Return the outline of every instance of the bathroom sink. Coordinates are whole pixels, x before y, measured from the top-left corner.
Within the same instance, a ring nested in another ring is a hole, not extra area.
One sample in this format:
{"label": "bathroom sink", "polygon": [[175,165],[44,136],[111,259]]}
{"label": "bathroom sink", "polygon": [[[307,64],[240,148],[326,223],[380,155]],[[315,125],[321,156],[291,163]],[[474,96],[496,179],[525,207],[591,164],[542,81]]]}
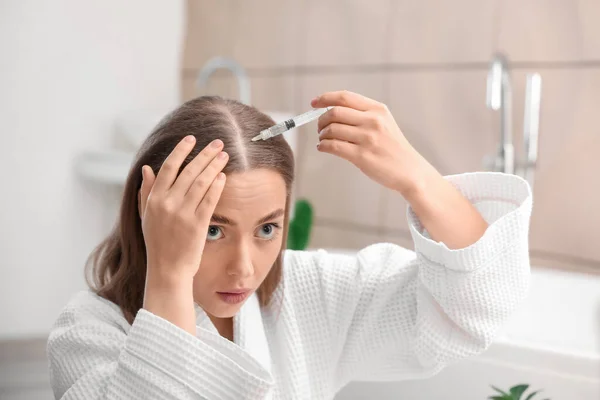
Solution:
{"label": "bathroom sink", "polygon": [[[129,112],[116,122],[117,134],[126,139],[128,151],[118,150],[107,150],[86,152],[80,155],[76,161],[76,168],[80,176],[87,180],[110,185],[123,185],[133,161],[135,152],[154,128],[168,113],[167,111],[155,111],[146,110],[135,112]],[[296,129],[293,129],[283,134],[295,155],[297,150]],[[278,111],[266,112],[276,123],[292,118],[292,114]]]}
{"label": "bathroom sink", "polygon": [[[172,110],[156,109],[146,109],[142,110],[126,110],[117,119],[115,124],[118,137],[125,139],[127,150],[118,152],[114,151],[88,152],[81,155],[76,164],[76,168],[82,177],[89,180],[111,184],[123,184],[126,178],[127,173],[133,161],[134,154],[155,127]],[[238,83],[239,101],[244,104],[251,104],[250,80],[244,68],[234,60],[222,57],[214,57],[207,62],[199,72],[196,84],[198,93],[203,93],[210,76],[217,70],[224,69],[232,72]],[[267,110],[262,111],[268,115],[277,123],[293,118],[294,114],[287,112]],[[297,154],[296,128],[283,134],[294,154]]]}

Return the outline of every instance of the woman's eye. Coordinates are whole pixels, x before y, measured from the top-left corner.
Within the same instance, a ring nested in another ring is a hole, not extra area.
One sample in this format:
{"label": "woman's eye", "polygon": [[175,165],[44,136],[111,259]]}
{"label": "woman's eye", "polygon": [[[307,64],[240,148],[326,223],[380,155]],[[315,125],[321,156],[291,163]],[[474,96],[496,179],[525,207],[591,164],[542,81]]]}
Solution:
{"label": "woman's eye", "polygon": [[209,226],[207,236],[207,240],[213,241],[216,240],[220,239],[222,237],[222,233],[221,228],[220,228],[216,226]]}
{"label": "woman's eye", "polygon": [[277,227],[277,225],[270,223],[272,224],[266,224],[262,226],[259,230],[258,234],[261,239],[268,239],[266,240],[272,239],[275,235]]}

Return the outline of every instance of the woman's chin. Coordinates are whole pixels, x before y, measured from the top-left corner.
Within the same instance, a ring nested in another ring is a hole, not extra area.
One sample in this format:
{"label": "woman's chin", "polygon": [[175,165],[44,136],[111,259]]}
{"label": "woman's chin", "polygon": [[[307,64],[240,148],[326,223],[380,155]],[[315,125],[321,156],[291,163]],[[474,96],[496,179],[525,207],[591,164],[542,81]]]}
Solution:
{"label": "woman's chin", "polygon": [[238,307],[230,306],[226,308],[220,307],[216,307],[212,310],[213,312],[206,311],[208,313],[214,317],[219,318],[225,319],[226,318],[231,318],[235,316],[239,311],[240,307]]}

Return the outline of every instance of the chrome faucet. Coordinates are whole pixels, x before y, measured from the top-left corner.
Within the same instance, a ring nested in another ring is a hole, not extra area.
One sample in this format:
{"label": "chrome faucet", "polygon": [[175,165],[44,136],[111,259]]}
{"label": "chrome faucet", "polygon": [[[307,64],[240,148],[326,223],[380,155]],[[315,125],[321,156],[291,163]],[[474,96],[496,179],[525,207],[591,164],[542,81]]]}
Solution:
{"label": "chrome faucet", "polygon": [[519,175],[526,179],[533,188],[534,182],[534,174],[537,162],[538,152],[539,123],[540,117],[541,93],[541,77],[539,73],[527,74],[523,136],[524,140],[525,158],[520,168]]}
{"label": "chrome faucet", "polygon": [[499,149],[493,161],[493,170],[511,174],[515,173],[515,161],[512,130],[512,90],[507,60],[503,55],[497,54],[492,60],[488,71],[487,84],[487,107],[495,111],[500,111],[500,144]]}
{"label": "chrome faucet", "polygon": [[220,69],[225,69],[232,72],[237,81],[238,87],[238,95],[241,102],[249,105],[251,100],[250,84],[250,80],[244,68],[238,63],[232,59],[221,57],[215,57],[207,61],[200,71],[196,81],[196,88],[200,91],[205,87],[211,75],[216,71]]}
{"label": "chrome faucet", "polygon": [[500,142],[499,149],[491,161],[487,158],[485,163],[487,168],[497,171],[518,175],[524,178],[533,186],[534,180],[534,174],[537,162],[541,95],[541,76],[537,73],[527,74],[523,131],[524,149],[524,157],[517,162],[515,159],[512,129],[512,90],[507,59],[502,54],[498,54],[492,59],[487,78],[487,107],[492,110],[500,112]]}

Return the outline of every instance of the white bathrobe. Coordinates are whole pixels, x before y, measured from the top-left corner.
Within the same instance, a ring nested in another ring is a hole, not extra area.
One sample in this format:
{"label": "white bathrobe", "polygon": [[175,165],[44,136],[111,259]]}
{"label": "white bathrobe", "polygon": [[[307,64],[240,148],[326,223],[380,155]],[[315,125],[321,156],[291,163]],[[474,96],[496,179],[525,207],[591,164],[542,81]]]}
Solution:
{"label": "white bathrobe", "polygon": [[255,296],[251,296],[234,319],[234,343],[220,337],[206,314],[197,307],[197,332],[194,336],[146,310],[139,311],[133,324],[129,325],[116,305],[87,291],[77,294],[61,313],[49,337],[48,350],[52,386],[57,399],[330,399],[349,381],[403,380],[430,377],[448,364],[482,352],[489,346],[498,330],[526,296],[529,284],[528,232],[532,201],[529,185],[519,177],[495,173],[472,173],[447,177],[478,209],[490,225],[481,239],[467,248],[454,250],[430,239],[412,210],[408,209],[409,223],[415,246],[414,252],[392,244],[376,244],[361,250],[355,257],[318,252],[285,251],[283,278],[271,306],[261,309]]}

